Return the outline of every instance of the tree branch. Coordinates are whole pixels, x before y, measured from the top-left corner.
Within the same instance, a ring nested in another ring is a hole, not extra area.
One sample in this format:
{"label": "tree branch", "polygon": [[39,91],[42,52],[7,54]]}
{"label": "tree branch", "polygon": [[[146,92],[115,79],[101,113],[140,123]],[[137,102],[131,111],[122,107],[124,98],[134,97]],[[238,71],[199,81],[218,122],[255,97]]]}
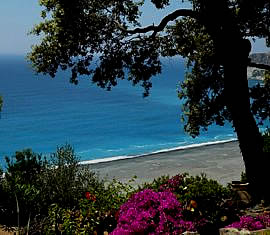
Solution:
{"label": "tree branch", "polygon": [[260,69],[269,70],[270,72],[270,65],[263,64],[259,64],[251,62],[247,65],[250,67],[254,67]]}
{"label": "tree branch", "polygon": [[189,9],[179,9],[164,17],[161,21],[159,25],[155,26],[156,25],[152,25],[145,27],[141,28],[137,28],[130,30],[128,30],[124,28],[120,25],[119,26],[122,30],[130,34],[145,33],[152,31],[153,31],[152,37],[156,36],[157,33],[164,30],[164,29],[170,21],[172,21],[176,19],[181,16],[189,16],[194,18],[195,16],[195,12]]}

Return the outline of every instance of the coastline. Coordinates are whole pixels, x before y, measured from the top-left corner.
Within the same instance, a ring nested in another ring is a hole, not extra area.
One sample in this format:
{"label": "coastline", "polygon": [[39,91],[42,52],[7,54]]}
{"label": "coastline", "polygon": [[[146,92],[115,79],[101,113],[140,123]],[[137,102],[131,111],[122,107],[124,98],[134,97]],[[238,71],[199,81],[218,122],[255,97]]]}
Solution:
{"label": "coastline", "polygon": [[167,153],[182,150],[195,148],[199,147],[208,146],[219,144],[227,143],[231,142],[235,142],[238,140],[233,138],[234,139],[216,141],[203,143],[193,144],[166,149],[159,150],[147,153],[135,155],[129,155],[117,156],[102,158],[91,160],[85,160],[78,163],[81,165],[88,165],[102,163],[107,162],[118,161],[122,160],[131,159],[139,157],[143,157],[153,155],[164,153]]}
{"label": "coastline", "polygon": [[133,184],[138,185],[143,183],[152,181],[153,179],[163,175],[168,175],[173,176],[177,174],[186,172],[192,175],[198,175],[204,172],[208,177],[216,180],[222,184],[225,185],[233,180],[240,180],[241,172],[244,172],[244,165],[237,140],[229,140],[227,141],[219,141],[206,144],[198,144],[187,147],[180,147],[168,150],[159,151],[148,154],[133,156],[123,156],[113,158],[89,161],[81,163],[81,166],[96,172],[101,178],[105,178],[110,180],[114,178],[124,183],[128,182],[135,174],[137,178]]}

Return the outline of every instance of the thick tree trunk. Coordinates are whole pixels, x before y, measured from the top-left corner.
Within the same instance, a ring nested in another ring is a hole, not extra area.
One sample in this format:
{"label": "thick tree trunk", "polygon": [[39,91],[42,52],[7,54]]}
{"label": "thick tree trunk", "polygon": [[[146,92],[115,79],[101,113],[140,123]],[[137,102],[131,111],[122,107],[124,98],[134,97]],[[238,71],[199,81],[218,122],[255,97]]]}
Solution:
{"label": "thick tree trunk", "polygon": [[245,165],[246,172],[253,194],[261,198],[267,193],[267,184],[269,184],[269,177],[270,173],[267,172],[268,162],[267,156],[263,152],[263,139],[260,132],[250,108],[250,101],[247,74],[247,70],[248,54],[249,52],[245,46],[245,40],[241,40],[240,43],[237,43],[231,48],[232,50],[229,57],[227,53],[227,55],[224,61],[224,76],[225,80],[224,89],[227,103],[227,107],[231,114],[234,128],[237,134],[241,151]]}
{"label": "thick tree trunk", "polygon": [[228,1],[224,0],[216,1],[202,1],[200,20],[206,28],[214,43],[217,56],[224,68],[224,90],[226,98],[226,106],[231,115],[234,128],[237,134],[238,139],[243,158],[245,164],[246,172],[253,193],[260,198],[267,193],[270,176],[268,169],[269,165],[269,159],[263,152],[263,139],[260,133],[257,125],[250,108],[250,101],[247,77],[247,68],[248,56],[251,48],[251,44],[247,39],[243,39],[241,31],[228,5]]}

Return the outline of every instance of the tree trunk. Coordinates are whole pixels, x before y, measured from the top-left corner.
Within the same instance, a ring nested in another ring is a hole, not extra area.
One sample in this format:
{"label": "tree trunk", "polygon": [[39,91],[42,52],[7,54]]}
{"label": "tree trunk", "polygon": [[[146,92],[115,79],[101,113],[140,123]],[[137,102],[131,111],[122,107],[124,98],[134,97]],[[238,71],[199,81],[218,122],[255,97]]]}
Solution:
{"label": "tree trunk", "polygon": [[247,178],[248,178],[252,192],[261,199],[266,194],[268,179],[269,179],[267,171],[268,163],[266,155],[263,152],[263,139],[250,108],[250,101],[247,74],[247,65],[249,52],[246,46],[246,40],[239,40],[239,44],[234,40],[234,44],[230,50],[231,53],[226,52],[224,63],[224,88],[226,99],[226,106],[231,114],[233,125],[238,137],[240,149],[244,160]]}
{"label": "tree trunk", "polygon": [[224,89],[226,100],[226,106],[231,115],[234,128],[238,138],[240,147],[244,162],[247,176],[253,193],[260,198],[267,193],[267,185],[269,177],[267,172],[269,164],[269,158],[263,152],[263,139],[260,133],[257,125],[250,108],[250,100],[247,76],[247,68],[248,58],[251,48],[250,42],[246,39],[242,39],[242,34],[237,22],[235,21],[235,17],[230,9],[226,0],[216,1],[202,1],[202,9],[200,17],[200,21],[203,23],[212,39],[214,44],[217,56],[224,69]]}

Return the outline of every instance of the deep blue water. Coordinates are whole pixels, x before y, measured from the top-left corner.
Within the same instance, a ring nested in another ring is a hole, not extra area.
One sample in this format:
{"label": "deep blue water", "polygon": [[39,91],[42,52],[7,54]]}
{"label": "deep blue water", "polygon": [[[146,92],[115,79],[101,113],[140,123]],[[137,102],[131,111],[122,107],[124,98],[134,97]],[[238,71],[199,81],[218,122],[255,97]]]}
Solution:
{"label": "deep blue water", "polygon": [[90,160],[115,156],[135,155],[199,143],[205,143],[214,141],[231,139],[235,137],[232,129],[229,124],[224,127],[212,126],[208,132],[203,132],[201,136],[195,139],[191,138],[183,132],[183,125],[180,121],[181,104],[177,96],[177,84],[184,78],[184,61],[180,59],[164,60],[163,73],[153,79],[153,86],[150,97],[142,98],[143,89],[139,87],[134,87],[127,81],[120,82],[119,86],[108,92],[97,87],[86,79],[82,79],[78,86],[70,85],[68,76],[64,73],[59,73],[55,79],[39,75],[35,75],[23,57],[0,56],[0,93],[5,101],[0,121],[0,162],[4,163],[2,157],[14,155],[15,151],[30,148],[35,152],[47,154],[55,151],[56,147],[68,143],[72,145],[82,160]]}

